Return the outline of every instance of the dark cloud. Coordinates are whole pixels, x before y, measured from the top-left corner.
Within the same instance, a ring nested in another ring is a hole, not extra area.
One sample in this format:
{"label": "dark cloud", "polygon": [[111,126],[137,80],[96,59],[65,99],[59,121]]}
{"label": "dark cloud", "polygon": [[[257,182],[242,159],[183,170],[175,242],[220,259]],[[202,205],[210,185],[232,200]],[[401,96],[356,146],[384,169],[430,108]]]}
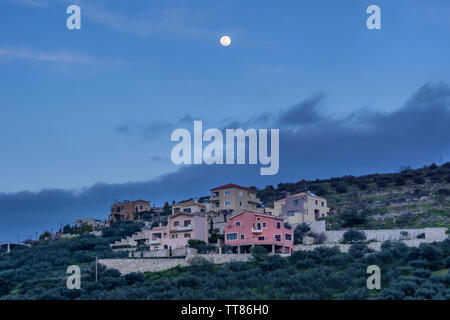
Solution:
{"label": "dark cloud", "polygon": [[130,130],[129,126],[125,125],[120,125],[115,128],[115,129],[118,133],[125,134],[126,134],[130,132]]}
{"label": "dark cloud", "polygon": [[178,122],[181,123],[193,123],[195,119],[191,116],[191,115],[187,114],[185,116],[181,118]]}
{"label": "dark cloud", "polygon": [[172,130],[173,125],[168,122],[155,120],[148,123],[144,125],[140,124],[132,125],[134,126],[128,125],[120,125],[115,128],[116,131],[121,134],[140,136],[150,140],[160,136],[164,133],[169,132]]}
{"label": "dark cloud", "polygon": [[[278,115],[267,114],[244,121],[238,121],[229,128],[239,128],[241,124],[250,123],[256,127],[258,120],[268,127],[286,122],[290,126],[280,125],[280,172],[273,176],[259,176],[259,165],[211,166],[206,165],[181,167],[177,172],[164,175],[151,181],[120,184],[98,184],[77,193],[63,190],[44,190],[37,193],[25,192],[9,194],[0,194],[0,238],[13,237],[18,233],[41,231],[52,226],[57,227],[60,222],[65,223],[71,222],[77,217],[106,217],[109,207],[115,199],[146,198],[160,206],[165,201],[179,200],[208,194],[210,187],[232,182],[245,185],[255,185],[260,187],[281,182],[320,178],[350,174],[356,175],[368,173],[395,171],[403,165],[418,167],[437,161],[441,153],[446,157],[450,156],[450,87],[443,83],[422,85],[396,112],[384,113],[361,109],[349,116],[339,119],[317,115],[323,97],[310,98]],[[301,119],[300,115],[309,113],[306,120]],[[297,121],[288,121],[288,115],[292,116]]]}
{"label": "dark cloud", "polygon": [[296,105],[292,106],[282,113],[279,116],[277,124],[281,127],[286,126],[299,126],[317,123],[325,119],[323,110],[320,110],[324,99],[324,94],[315,94],[308,99]]}

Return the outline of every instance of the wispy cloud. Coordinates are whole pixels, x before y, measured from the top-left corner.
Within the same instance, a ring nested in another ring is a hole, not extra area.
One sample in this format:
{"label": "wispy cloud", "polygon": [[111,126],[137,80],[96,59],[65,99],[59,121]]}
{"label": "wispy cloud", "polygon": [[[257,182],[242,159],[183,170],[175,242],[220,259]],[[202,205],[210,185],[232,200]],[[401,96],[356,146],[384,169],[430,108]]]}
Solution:
{"label": "wispy cloud", "polygon": [[191,7],[179,8],[166,8],[162,9],[149,7],[142,10],[141,12],[128,15],[112,10],[98,3],[86,2],[82,2],[82,6],[85,10],[86,18],[91,22],[100,24],[109,28],[120,32],[142,36],[161,36],[168,35],[191,38],[201,38],[217,36],[217,32],[214,31],[202,24],[212,17],[207,8],[203,9],[195,9]]}
{"label": "wispy cloud", "polygon": [[7,2],[11,4],[15,4],[24,6],[35,7],[44,7],[48,6],[48,2],[44,0],[7,0]]}
{"label": "wispy cloud", "polygon": [[27,48],[10,48],[0,47],[0,58],[5,58],[25,60],[30,60],[42,62],[46,62],[75,63],[83,63],[83,64],[95,62],[96,60],[83,55],[71,53],[60,53],[42,52]]}

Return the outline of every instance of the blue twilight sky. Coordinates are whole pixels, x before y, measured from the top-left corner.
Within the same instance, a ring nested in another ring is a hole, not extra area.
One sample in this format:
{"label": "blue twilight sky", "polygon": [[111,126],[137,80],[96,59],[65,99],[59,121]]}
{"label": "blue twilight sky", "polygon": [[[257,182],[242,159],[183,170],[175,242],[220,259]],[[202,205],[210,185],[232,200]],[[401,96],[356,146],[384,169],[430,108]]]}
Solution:
{"label": "blue twilight sky", "polygon": [[[0,239],[54,227],[80,216],[105,217],[110,203],[115,199],[146,198],[157,204],[207,194],[210,187],[231,182],[261,187],[279,182],[398,170],[401,165],[422,166],[449,156],[450,112],[450,3],[446,1],[397,0],[393,1],[331,0],[300,1],[176,0],[83,1],[69,0],[0,0],[0,216]],[[259,177],[259,166],[203,166],[179,168],[170,162],[171,130],[182,127],[192,131],[194,119],[203,121],[204,127],[230,128],[243,127],[280,128],[280,172],[277,176]],[[77,3],[81,6],[82,29],[69,31],[66,27],[66,7]],[[366,9],[371,3],[381,6],[382,30],[368,30]],[[232,38],[231,47],[221,47],[218,40],[224,34]]]}

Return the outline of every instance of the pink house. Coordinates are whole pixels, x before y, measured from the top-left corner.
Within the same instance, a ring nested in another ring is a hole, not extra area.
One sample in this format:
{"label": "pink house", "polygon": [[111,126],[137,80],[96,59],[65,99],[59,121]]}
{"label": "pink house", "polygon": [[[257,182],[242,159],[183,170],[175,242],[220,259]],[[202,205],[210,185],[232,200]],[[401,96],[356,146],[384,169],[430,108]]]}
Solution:
{"label": "pink house", "polygon": [[271,253],[289,253],[293,252],[294,240],[293,230],[285,227],[284,218],[261,213],[247,211],[243,211],[230,217],[225,228],[225,244],[237,248],[237,253],[248,252],[251,246],[261,245],[267,248]]}
{"label": "pink house", "polygon": [[192,213],[178,212],[180,213],[173,214],[168,217],[168,225],[153,228],[150,232],[150,238],[149,240],[150,250],[173,249],[185,248],[189,239],[193,239],[202,240],[208,243],[208,227],[206,215]]}

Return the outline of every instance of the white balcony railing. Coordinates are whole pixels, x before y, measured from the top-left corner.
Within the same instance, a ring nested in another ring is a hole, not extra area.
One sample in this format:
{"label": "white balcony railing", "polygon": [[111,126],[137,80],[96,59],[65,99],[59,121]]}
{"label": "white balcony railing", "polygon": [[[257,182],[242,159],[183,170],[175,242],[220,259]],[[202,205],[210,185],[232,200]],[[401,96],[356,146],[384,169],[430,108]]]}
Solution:
{"label": "white balcony railing", "polygon": [[153,245],[155,244],[159,244],[161,243],[161,239],[151,239],[149,242],[149,244]]}
{"label": "white balcony railing", "polygon": [[252,228],[252,232],[255,233],[261,233],[262,231],[262,229],[256,229]]}
{"label": "white balcony railing", "polygon": [[186,226],[177,226],[176,229],[178,231],[188,231],[193,229],[192,226],[193,225],[190,225]]}

